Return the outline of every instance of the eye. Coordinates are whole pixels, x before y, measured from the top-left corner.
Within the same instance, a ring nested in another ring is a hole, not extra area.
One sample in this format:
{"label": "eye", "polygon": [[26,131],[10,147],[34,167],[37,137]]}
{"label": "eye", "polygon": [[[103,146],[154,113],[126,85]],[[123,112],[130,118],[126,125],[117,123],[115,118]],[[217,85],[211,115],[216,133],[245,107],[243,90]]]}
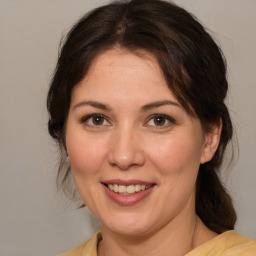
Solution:
{"label": "eye", "polygon": [[86,116],[86,117],[82,119],[82,123],[85,123],[86,125],[93,126],[106,126],[110,125],[110,124],[104,116],[99,114],[94,114],[92,115]]}
{"label": "eye", "polygon": [[161,127],[165,127],[171,124],[171,123],[174,124],[175,122],[175,120],[171,117],[167,115],[159,114],[154,114],[156,115],[152,115],[149,119],[146,124],[148,126]]}

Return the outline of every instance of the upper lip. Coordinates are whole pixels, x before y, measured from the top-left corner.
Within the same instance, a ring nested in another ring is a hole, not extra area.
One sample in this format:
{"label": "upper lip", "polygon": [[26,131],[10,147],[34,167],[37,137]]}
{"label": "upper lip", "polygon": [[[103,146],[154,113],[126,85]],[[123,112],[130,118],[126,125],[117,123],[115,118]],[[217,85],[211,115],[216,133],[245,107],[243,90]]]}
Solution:
{"label": "upper lip", "polygon": [[116,179],[113,179],[109,180],[105,180],[101,182],[104,184],[113,184],[122,185],[126,186],[139,184],[140,185],[144,185],[148,186],[153,184],[155,183],[139,180],[126,180]]}

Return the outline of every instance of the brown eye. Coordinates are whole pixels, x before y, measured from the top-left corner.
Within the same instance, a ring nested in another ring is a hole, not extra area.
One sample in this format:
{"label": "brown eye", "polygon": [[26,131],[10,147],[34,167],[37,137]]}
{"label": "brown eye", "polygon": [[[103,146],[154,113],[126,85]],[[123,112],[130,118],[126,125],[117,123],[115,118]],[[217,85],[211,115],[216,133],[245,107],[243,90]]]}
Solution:
{"label": "brown eye", "polygon": [[93,125],[103,125],[105,119],[101,116],[94,116],[93,115],[92,120]]}
{"label": "brown eye", "polygon": [[165,125],[166,121],[166,118],[162,116],[157,116],[153,118],[153,121],[156,126],[161,126]]}
{"label": "brown eye", "polygon": [[148,121],[147,120],[146,126],[158,128],[163,128],[168,127],[172,124],[174,124],[176,123],[175,119],[174,119],[170,116],[163,114],[154,114],[156,115],[152,115]]}
{"label": "brown eye", "polygon": [[107,119],[106,120],[105,116],[97,114],[94,114],[87,116],[80,121],[88,126],[94,127],[97,126],[101,127],[102,126],[109,126],[111,125]]}

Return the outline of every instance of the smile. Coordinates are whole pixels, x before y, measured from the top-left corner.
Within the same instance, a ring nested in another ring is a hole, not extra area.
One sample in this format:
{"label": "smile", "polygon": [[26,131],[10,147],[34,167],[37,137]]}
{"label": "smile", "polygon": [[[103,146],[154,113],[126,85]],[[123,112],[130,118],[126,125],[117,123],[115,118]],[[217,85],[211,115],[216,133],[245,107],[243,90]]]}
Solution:
{"label": "smile", "polygon": [[156,183],[153,183],[140,180],[126,180],[114,179],[112,180],[106,180],[102,182],[101,182],[105,191],[106,195],[113,201],[118,204],[122,206],[131,206],[136,204],[148,197],[153,192],[155,187],[156,187]]}
{"label": "smile", "polygon": [[139,192],[145,190],[146,190],[153,186],[151,185],[144,185],[137,184],[125,186],[126,185],[111,184],[107,184],[107,187],[112,191],[119,194],[126,195],[131,195]]}

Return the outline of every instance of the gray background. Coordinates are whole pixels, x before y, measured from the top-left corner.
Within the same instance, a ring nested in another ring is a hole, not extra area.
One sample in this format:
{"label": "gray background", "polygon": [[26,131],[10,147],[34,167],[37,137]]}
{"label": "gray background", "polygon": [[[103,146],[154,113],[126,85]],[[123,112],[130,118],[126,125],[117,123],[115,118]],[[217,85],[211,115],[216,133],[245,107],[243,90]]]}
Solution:
{"label": "gray background", "polygon": [[[48,86],[57,57],[58,47],[62,34],[66,32],[78,17],[88,10],[107,1],[79,0],[47,0],[43,1],[27,0],[0,0],[0,159],[0,256],[7,256],[15,255],[24,256],[35,255],[39,256],[56,255],[77,245],[86,239],[97,229],[97,225],[92,216],[85,210],[75,210],[75,205],[69,202],[60,194],[56,193],[55,185],[56,167],[58,155],[54,145],[47,133],[47,114],[45,104]],[[256,127],[255,75],[256,45],[256,21],[255,17],[256,1],[252,0],[176,0],[175,2],[185,7],[197,16],[215,35],[216,40],[220,43],[227,58],[229,71],[230,91],[228,102],[235,125],[240,146],[240,156],[238,162],[231,172],[224,176],[233,197],[238,214],[237,231],[256,240],[256,206],[255,199],[256,171],[255,141]]]}

